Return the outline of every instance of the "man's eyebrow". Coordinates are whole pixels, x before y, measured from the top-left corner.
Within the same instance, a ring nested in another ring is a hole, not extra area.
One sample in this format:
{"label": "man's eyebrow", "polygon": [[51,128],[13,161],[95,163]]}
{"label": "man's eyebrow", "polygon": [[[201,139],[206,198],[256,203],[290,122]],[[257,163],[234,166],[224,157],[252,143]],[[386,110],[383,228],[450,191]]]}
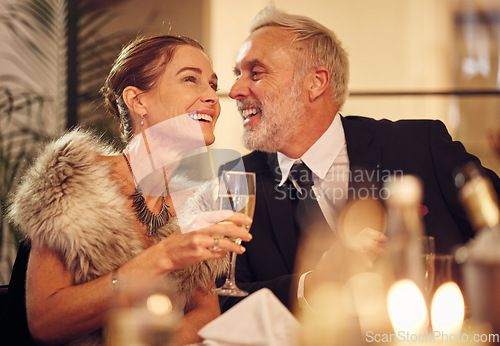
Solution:
{"label": "man's eyebrow", "polygon": [[[250,68],[254,67],[255,66],[265,66],[260,60],[256,59],[252,59],[245,63],[245,66],[247,66]],[[241,74],[241,69],[237,67],[234,67],[233,71],[235,75],[237,75]]]}

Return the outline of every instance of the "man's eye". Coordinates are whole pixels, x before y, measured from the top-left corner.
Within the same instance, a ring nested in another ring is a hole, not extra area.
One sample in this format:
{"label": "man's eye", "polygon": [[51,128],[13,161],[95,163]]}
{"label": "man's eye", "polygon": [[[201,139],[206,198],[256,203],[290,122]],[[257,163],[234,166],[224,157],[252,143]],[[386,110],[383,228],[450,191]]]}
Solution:
{"label": "man's eye", "polygon": [[210,85],[213,90],[217,92],[219,90],[218,88],[218,84],[214,83],[211,83]]}
{"label": "man's eye", "polygon": [[257,71],[251,71],[251,78],[254,80],[259,78],[259,77],[262,73],[263,72]]}

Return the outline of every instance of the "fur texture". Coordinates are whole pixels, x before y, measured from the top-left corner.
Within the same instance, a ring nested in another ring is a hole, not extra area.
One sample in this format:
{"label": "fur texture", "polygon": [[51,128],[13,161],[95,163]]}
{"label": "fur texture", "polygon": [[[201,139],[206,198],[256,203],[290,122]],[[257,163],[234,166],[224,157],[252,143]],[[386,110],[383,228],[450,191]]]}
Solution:
{"label": "fur texture", "polygon": [[[31,240],[32,244],[44,244],[61,254],[67,268],[73,273],[75,284],[82,284],[104,275],[125,263],[145,249],[139,240],[138,231],[134,226],[135,214],[127,206],[127,197],[122,194],[119,187],[111,178],[111,170],[108,162],[96,161],[98,155],[114,154],[112,150],[87,133],[81,130],[75,130],[48,145],[24,176],[13,198],[8,212],[11,220],[17,225],[23,235]],[[228,259],[224,260],[203,262],[172,273],[168,276],[177,284],[178,299],[187,302],[199,286],[206,287],[211,280],[225,272]],[[212,203],[206,194],[190,199],[179,213],[184,212],[194,216],[199,210],[206,210],[206,204]],[[173,232],[179,232],[174,218],[165,226],[161,228],[155,242],[159,241]],[[91,340],[86,339],[85,344],[92,344]]]}

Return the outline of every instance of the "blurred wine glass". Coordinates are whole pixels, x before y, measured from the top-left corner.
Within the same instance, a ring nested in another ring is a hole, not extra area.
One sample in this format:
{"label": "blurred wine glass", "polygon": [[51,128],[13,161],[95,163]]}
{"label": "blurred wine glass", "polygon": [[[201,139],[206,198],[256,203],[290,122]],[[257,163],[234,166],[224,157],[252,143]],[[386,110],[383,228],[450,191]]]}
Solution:
{"label": "blurred wine glass", "polygon": [[424,236],[420,238],[422,246],[422,255],[424,263],[424,295],[428,298],[430,297],[434,288],[435,272],[435,260],[436,256],[435,247],[435,241],[434,237],[430,236]]}
{"label": "blurred wine glass", "polygon": [[169,346],[178,344],[177,339],[177,330],[183,311],[178,294],[175,290],[174,282],[167,278],[163,281],[154,283],[146,282],[137,282],[129,283],[120,289],[114,300],[112,309],[109,315],[106,330],[106,346],[135,346],[139,345],[162,346]]}
{"label": "blurred wine glass", "polygon": [[453,255],[444,254],[440,254],[435,256],[435,272],[434,285],[436,289],[443,284],[450,281],[454,281],[453,278],[452,271],[453,259]]}

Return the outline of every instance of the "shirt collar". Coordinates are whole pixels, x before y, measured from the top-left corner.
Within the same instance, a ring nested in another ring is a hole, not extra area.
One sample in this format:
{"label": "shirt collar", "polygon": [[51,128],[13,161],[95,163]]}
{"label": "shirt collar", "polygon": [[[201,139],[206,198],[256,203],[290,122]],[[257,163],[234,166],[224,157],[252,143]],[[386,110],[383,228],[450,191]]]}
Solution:
{"label": "shirt collar", "polygon": [[311,171],[321,179],[324,179],[327,173],[345,144],[346,144],[344,131],[341,120],[340,114],[337,113],[329,127],[323,134],[304,154],[301,158],[297,159],[290,158],[283,154],[278,152],[277,156],[280,169],[282,173],[282,177],[279,186],[282,186],[287,179],[292,166],[296,162],[303,161],[311,170]]}

